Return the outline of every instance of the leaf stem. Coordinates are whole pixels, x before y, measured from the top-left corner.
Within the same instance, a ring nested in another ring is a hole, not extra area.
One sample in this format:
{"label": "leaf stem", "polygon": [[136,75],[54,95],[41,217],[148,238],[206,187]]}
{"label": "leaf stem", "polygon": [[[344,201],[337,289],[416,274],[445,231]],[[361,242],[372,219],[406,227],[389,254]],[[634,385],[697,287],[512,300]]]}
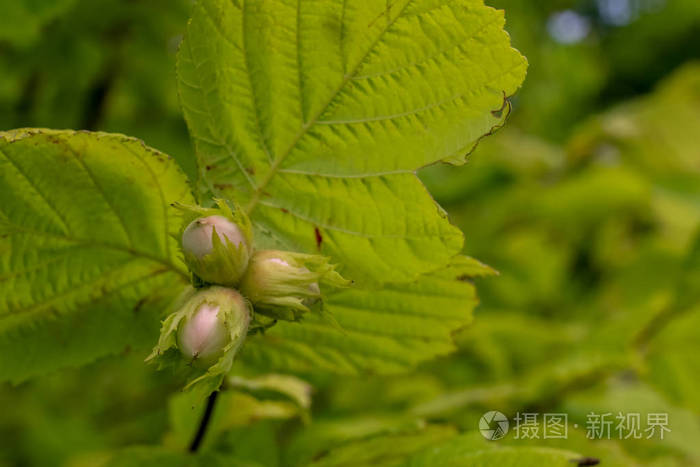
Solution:
{"label": "leaf stem", "polygon": [[211,417],[213,413],[218,394],[218,390],[209,395],[206,406],[197,431],[189,447],[189,452],[195,453],[200,446],[206,433]]}

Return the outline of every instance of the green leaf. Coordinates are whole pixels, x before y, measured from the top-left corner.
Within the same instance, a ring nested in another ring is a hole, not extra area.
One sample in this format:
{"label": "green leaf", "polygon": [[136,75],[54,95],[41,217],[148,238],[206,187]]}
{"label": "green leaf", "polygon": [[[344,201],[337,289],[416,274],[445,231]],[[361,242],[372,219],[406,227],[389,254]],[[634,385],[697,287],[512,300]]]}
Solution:
{"label": "green leaf", "polygon": [[[648,430],[651,426],[648,418],[650,414],[666,414],[668,423],[666,427],[670,430],[665,432],[662,439],[659,426],[644,434],[638,439],[630,438],[623,440],[626,450],[636,456],[648,461],[661,456],[665,457],[671,455],[684,461],[683,465],[697,465],[700,458],[700,447],[696,440],[700,438],[700,424],[696,412],[679,407],[644,383],[621,379],[609,380],[607,384],[569,396],[561,408],[561,413],[569,413],[569,422],[576,422],[582,427],[586,424],[590,413],[601,414],[610,413],[613,418],[618,414],[640,414],[641,430]],[[614,421],[610,432],[613,438],[619,438]]]}
{"label": "green leaf", "polygon": [[477,263],[469,258],[457,257],[447,269],[425,275],[413,282],[386,285],[379,290],[353,288],[335,293],[327,298],[326,307],[338,324],[327,322],[324,318],[313,314],[300,323],[280,322],[261,335],[250,336],[241,353],[243,361],[256,367],[308,373],[318,371],[346,374],[353,374],[365,371],[396,372],[407,369],[422,361],[451,352],[454,348],[452,337],[453,331],[468,324],[472,318],[471,313],[477,302],[474,285],[465,280],[465,273],[473,273]]}
{"label": "green leaf", "polygon": [[504,13],[484,6],[482,0],[400,0],[395,2],[293,1],[242,2],[226,0],[204,0],[197,3],[178,57],[179,86],[183,110],[197,150],[202,195],[231,197],[245,206],[258,230],[267,233],[274,244],[296,250],[324,252],[346,268],[342,272],[355,280],[380,283],[413,280],[420,274],[442,267],[462,248],[462,234],[452,226],[413,173],[417,168],[442,160],[461,162],[482,135],[502,124],[508,112],[505,97],[514,93],[524,78],[526,61],[511,45],[503,29]]}
{"label": "green leaf", "polygon": [[648,366],[648,372],[645,376],[649,379],[654,386],[661,390],[667,398],[683,407],[689,408],[696,413],[700,413],[700,395],[697,389],[700,382],[700,362],[697,357],[700,347],[697,335],[697,330],[700,325],[700,307],[696,306],[694,311],[677,315],[649,345]]}
{"label": "green leaf", "polygon": [[577,459],[582,461],[583,457],[573,452],[559,449],[539,447],[487,447],[475,448],[470,440],[466,442],[461,436],[443,445],[431,448],[422,453],[415,456],[403,465],[410,467],[434,466],[438,465],[446,467],[453,466],[488,467],[492,466],[507,467],[538,467],[542,466],[555,467],[570,467],[577,464]]}
{"label": "green leaf", "polygon": [[[336,446],[327,446],[313,456],[316,461],[309,465],[318,466],[414,466],[519,466],[553,466],[570,467],[584,457],[573,452],[553,448],[534,446],[505,446],[496,442],[488,442],[478,431],[457,436],[454,428],[438,425],[429,425],[421,428],[404,429],[394,433],[386,433],[364,439],[355,439],[343,442],[336,440]],[[306,465],[303,458],[295,459],[294,465]]]}
{"label": "green leaf", "polygon": [[682,311],[687,307],[694,307],[700,300],[700,225],[698,227],[687,253],[686,258],[683,264],[682,276],[678,285],[678,297],[676,306]]}
{"label": "green leaf", "polygon": [[700,171],[697,161],[697,141],[693,131],[700,123],[697,107],[700,102],[700,63],[691,61],[677,70],[659,84],[655,92],[617,106],[610,110],[589,120],[574,137],[569,145],[569,156],[579,163],[587,159],[612,157],[631,168],[640,168],[646,172],[650,180],[661,180],[670,175],[691,174],[698,175]]}
{"label": "green leaf", "polygon": [[169,202],[192,202],[190,190],[183,174],[169,157],[146,146],[138,140],[115,134],[43,130],[17,130],[0,134],[0,246],[0,379],[18,381],[59,367],[83,364],[102,356],[119,352],[126,348],[151,346],[158,336],[159,313],[180,291],[188,279],[187,271],[178,255],[177,244],[172,235],[180,227],[169,211]]}
{"label": "green leaf", "polygon": [[700,230],[690,246],[679,275],[674,301],[650,320],[638,337],[638,343],[646,358],[648,369],[645,375],[653,385],[661,391],[669,400],[700,414],[700,395],[697,390],[700,379],[700,362],[697,358],[700,347],[697,336],[697,331],[700,321]]}
{"label": "green leaf", "polygon": [[[453,427],[434,425],[426,425],[423,420],[418,420],[414,417],[391,413],[367,413],[336,417],[322,415],[314,419],[312,423],[295,433],[285,448],[282,463],[286,465],[307,465],[315,459],[322,459],[326,454],[332,458],[336,457],[333,451],[339,449],[338,453],[345,451],[357,451],[356,447],[366,441],[375,446],[374,453],[380,453],[382,441],[391,436],[396,440],[405,439],[411,439],[415,442],[425,435],[425,440],[439,441],[457,435]],[[404,457],[416,451],[408,451],[404,450]]]}
{"label": "green leaf", "polygon": [[319,459],[309,465],[316,467],[338,467],[345,466],[349,467],[362,466],[381,466],[396,465],[409,456],[426,448],[444,441],[456,435],[454,428],[436,425],[418,431],[398,434],[391,434],[344,444],[323,454],[317,458]]}
{"label": "green leaf", "polygon": [[254,395],[265,396],[269,398],[279,399],[292,401],[296,405],[301,408],[307,410],[311,407],[311,398],[312,386],[305,381],[290,375],[276,374],[266,374],[253,378],[245,378],[241,376],[232,376],[227,379],[226,383],[229,388]]}
{"label": "green leaf", "polygon": [[257,467],[259,464],[246,461],[239,461],[230,457],[212,453],[193,454],[178,452],[173,452],[157,446],[141,446],[137,447],[130,447],[117,452],[103,465],[107,467],[216,467]]}

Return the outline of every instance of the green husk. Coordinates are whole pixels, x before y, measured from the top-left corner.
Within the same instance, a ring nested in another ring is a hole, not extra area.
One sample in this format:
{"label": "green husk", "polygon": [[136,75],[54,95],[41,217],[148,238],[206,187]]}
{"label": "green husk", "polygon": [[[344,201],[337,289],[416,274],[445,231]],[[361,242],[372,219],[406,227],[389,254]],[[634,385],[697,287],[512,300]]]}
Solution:
{"label": "green husk", "polygon": [[262,250],[254,253],[250,261],[249,266],[240,283],[240,291],[253,303],[256,312],[276,319],[292,321],[298,320],[313,308],[322,308],[321,295],[321,286],[341,288],[349,286],[350,282],[340,275],[327,257],[322,256],[276,250]]}

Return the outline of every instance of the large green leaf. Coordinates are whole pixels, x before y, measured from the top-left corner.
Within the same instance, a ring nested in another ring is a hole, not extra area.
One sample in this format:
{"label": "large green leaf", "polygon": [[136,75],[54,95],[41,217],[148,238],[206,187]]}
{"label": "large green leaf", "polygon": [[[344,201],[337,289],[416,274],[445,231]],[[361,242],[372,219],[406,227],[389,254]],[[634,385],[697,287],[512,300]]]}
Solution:
{"label": "large green leaf", "polygon": [[453,427],[436,425],[403,433],[384,435],[362,440],[349,442],[315,456],[314,462],[309,465],[316,467],[346,467],[369,466],[383,466],[398,465],[403,459],[430,446],[438,444],[455,436],[456,432]]}
{"label": "large green leaf", "polygon": [[484,6],[482,0],[400,0],[392,2],[302,1],[280,0],[262,2],[222,0],[203,0],[197,3],[178,57],[179,87],[183,109],[197,150],[202,194],[208,199],[212,194],[233,198],[245,205],[258,229],[269,234],[272,241],[297,250],[322,251],[343,265],[345,274],[356,280],[381,283],[413,280],[420,274],[444,266],[461,248],[462,238],[414,175],[415,169],[441,160],[462,161],[481,136],[502,123],[507,113],[506,97],[514,93],[524,78],[526,62],[511,46],[503,29],[504,13]]}
{"label": "large green leaf", "polygon": [[591,465],[592,459],[587,459],[573,452],[559,449],[539,447],[518,447],[488,448],[476,449],[468,443],[463,445],[464,441],[458,438],[445,445],[435,447],[415,456],[405,463],[405,467],[427,467],[439,465],[446,467],[452,466],[489,467],[493,466],[506,467],[538,467],[542,466],[555,467],[569,467],[577,465]]}
{"label": "large green leaf", "polygon": [[471,313],[477,302],[474,285],[466,279],[492,271],[469,258],[457,256],[449,267],[439,272],[425,275],[413,282],[385,285],[381,290],[353,289],[344,290],[328,297],[327,307],[337,325],[313,314],[300,323],[280,322],[264,334],[249,337],[240,357],[247,363],[263,368],[309,373],[316,371],[353,374],[365,371],[384,372],[396,372],[410,368],[419,362],[454,351],[452,336],[453,331],[468,324],[472,318]]}
{"label": "large green leaf", "polygon": [[[457,436],[453,427],[429,424],[427,427],[401,430],[397,433],[386,433],[364,439],[350,440],[333,447],[317,452],[314,456],[313,466],[384,466],[411,466],[415,467],[428,466],[514,466],[523,467],[555,466],[568,467],[584,461],[584,457],[573,452],[554,448],[524,445],[520,446],[505,446],[497,442],[489,442],[477,432],[471,432]],[[307,465],[301,458],[292,465]]]}
{"label": "large green leaf", "polygon": [[240,461],[232,457],[211,453],[194,454],[170,451],[158,446],[138,446],[124,449],[111,454],[106,461],[98,464],[105,467],[260,467],[259,464],[246,461]]}
{"label": "large green leaf", "polygon": [[177,244],[172,235],[180,225],[170,214],[168,204],[175,201],[192,202],[190,190],[184,176],[171,159],[135,139],[113,134],[46,130],[18,130],[0,133],[0,297],[0,379],[17,381],[61,366],[83,364],[101,356],[122,351],[126,348],[150,346],[157,338],[160,311],[181,289],[188,279],[187,271],[178,256]]}

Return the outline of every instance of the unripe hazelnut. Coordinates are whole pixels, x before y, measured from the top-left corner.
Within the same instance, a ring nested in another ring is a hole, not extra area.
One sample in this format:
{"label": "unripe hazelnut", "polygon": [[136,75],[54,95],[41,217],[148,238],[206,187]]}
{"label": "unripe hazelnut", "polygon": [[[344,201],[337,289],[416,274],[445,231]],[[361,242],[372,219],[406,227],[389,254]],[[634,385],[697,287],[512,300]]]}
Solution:
{"label": "unripe hazelnut", "polygon": [[260,250],[253,254],[249,266],[240,283],[240,290],[253,304],[257,312],[267,315],[276,319],[295,320],[300,318],[303,313],[310,311],[310,306],[320,301],[321,295],[319,282],[323,281],[337,287],[347,286],[348,282],[338,275],[326,257],[278,250]]}
{"label": "unripe hazelnut", "polygon": [[[273,279],[273,271],[282,277],[286,275],[288,276],[294,274],[293,266],[286,261],[273,255],[268,257],[264,253],[259,265],[260,270],[267,271],[271,283]],[[303,299],[302,303],[308,306],[317,302],[321,295],[320,288],[317,282],[310,282],[307,287],[309,296]],[[259,295],[265,294],[260,292],[267,284],[264,271],[260,276],[262,283],[257,289]],[[303,266],[298,268],[299,272],[306,274],[310,274],[309,269]]]}
{"label": "unripe hazelnut", "polygon": [[185,319],[178,329],[178,345],[180,350],[186,358],[199,361],[208,364],[212,363],[220,357],[223,352],[223,348],[227,340],[227,333],[224,325],[218,316],[220,306],[203,303],[196,311],[194,315],[189,319]]}
{"label": "unripe hazelnut", "polygon": [[196,219],[190,223],[184,231],[182,237],[182,241],[183,249],[200,259],[206,255],[211,253],[213,249],[212,235],[215,230],[220,240],[224,245],[227,240],[237,246],[245,244],[245,240],[243,235],[238,226],[223,216],[215,215]]}
{"label": "unripe hazelnut", "polygon": [[241,290],[254,304],[264,302],[266,297],[296,294],[311,295],[320,294],[317,282],[318,275],[314,274],[305,266],[294,261],[292,253],[274,250],[262,250],[254,253],[248,269],[241,283]]}
{"label": "unripe hazelnut", "polygon": [[250,255],[250,248],[249,241],[237,224],[221,215],[214,215],[195,219],[185,229],[182,235],[182,246],[186,261],[194,273],[206,282],[223,285],[233,286],[237,284],[247,267]]}
{"label": "unripe hazelnut", "polygon": [[[180,322],[177,331],[177,345],[183,356],[197,366],[202,367],[209,367],[222,357],[234,339],[238,339],[242,342],[246,335],[250,319],[247,301],[237,291],[227,288],[214,286],[203,290],[194,295],[186,305],[187,309],[185,315]],[[238,347],[238,343],[234,341],[234,347]]]}

